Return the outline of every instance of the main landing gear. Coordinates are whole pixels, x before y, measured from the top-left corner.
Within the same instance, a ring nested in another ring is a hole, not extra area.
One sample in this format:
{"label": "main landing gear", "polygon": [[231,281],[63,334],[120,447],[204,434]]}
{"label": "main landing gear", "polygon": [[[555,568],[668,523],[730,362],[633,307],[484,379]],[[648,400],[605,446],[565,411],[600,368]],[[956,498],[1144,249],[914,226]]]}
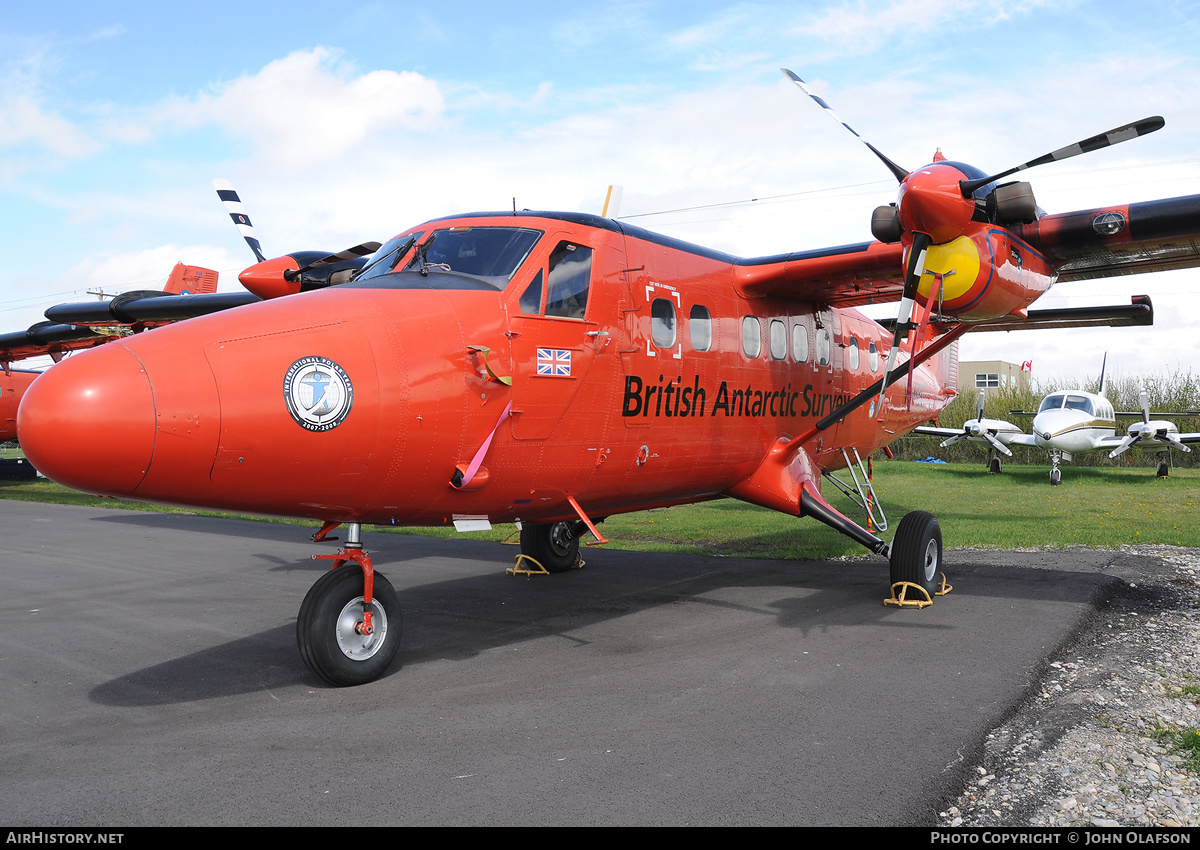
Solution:
{"label": "main landing gear", "polygon": [[579,562],[580,535],[586,530],[585,523],[578,521],[561,521],[547,524],[522,524],[520,536],[520,544],[522,554],[537,561],[548,573],[559,573],[574,568]]}
{"label": "main landing gear", "polygon": [[1169,451],[1162,451],[1156,453],[1157,468],[1156,477],[1161,478],[1165,478],[1169,477],[1170,471],[1170,461],[1171,459]]}
{"label": "main landing gear", "polygon": [[[297,620],[297,641],[302,658],[313,673],[332,686],[345,686],[363,684],[379,678],[394,659],[401,640],[401,612],[396,593],[386,578],[374,571],[370,558],[362,548],[359,523],[349,523],[346,546],[337,554],[312,557],[334,560],[334,567],[314,583],[301,605]],[[321,540],[336,524],[327,523],[313,540]]]}

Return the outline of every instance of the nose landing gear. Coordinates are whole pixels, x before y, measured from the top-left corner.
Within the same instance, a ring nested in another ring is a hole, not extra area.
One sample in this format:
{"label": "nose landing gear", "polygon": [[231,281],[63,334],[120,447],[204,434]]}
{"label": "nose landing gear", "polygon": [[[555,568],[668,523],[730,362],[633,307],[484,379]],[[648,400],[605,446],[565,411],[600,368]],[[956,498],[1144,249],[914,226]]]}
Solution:
{"label": "nose landing gear", "polygon": [[362,548],[359,523],[348,523],[348,542],[338,554],[312,557],[334,560],[334,567],[313,584],[301,605],[297,619],[297,641],[302,658],[313,673],[332,686],[345,686],[363,684],[379,678],[394,659],[401,640],[401,612],[396,593],[388,580],[375,572],[370,558]]}

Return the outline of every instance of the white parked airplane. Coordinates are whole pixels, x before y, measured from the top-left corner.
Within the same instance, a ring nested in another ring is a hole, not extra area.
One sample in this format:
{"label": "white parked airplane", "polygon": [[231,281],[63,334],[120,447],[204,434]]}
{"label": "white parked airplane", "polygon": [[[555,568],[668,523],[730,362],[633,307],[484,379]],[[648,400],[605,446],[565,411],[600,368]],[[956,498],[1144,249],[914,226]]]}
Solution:
{"label": "white parked airplane", "polygon": [[[1167,477],[1170,469],[1170,451],[1172,447],[1189,453],[1188,443],[1200,442],[1200,433],[1181,433],[1172,422],[1159,419],[1151,420],[1147,394],[1143,390],[1139,396],[1142,409],[1140,413],[1122,412],[1118,414],[1103,393],[1103,371],[1100,394],[1079,390],[1055,391],[1043,399],[1032,423],[1032,434],[1027,434],[1008,421],[983,418],[983,395],[981,391],[977,417],[964,423],[960,430],[923,426],[914,429],[914,433],[948,438],[940,445],[948,446],[963,440],[987,444],[989,448],[988,472],[997,473],[1001,471],[1000,453],[1012,456],[1009,446],[1039,447],[1047,451],[1051,462],[1050,483],[1055,486],[1061,481],[1060,462],[1072,460],[1074,455],[1094,451],[1108,450],[1111,459],[1132,447],[1157,452],[1157,477]],[[1142,421],[1130,426],[1124,438],[1116,438],[1116,420],[1117,416],[1140,416]]]}

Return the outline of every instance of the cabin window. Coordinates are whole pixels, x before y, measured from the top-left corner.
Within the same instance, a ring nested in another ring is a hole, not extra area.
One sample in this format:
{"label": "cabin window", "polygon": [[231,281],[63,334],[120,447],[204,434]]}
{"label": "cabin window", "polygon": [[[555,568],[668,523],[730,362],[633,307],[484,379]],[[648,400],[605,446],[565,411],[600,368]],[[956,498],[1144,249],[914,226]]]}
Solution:
{"label": "cabin window", "polygon": [[592,252],[590,248],[564,241],[559,244],[550,255],[549,264],[546,315],[577,319],[584,318],[590,283]]}
{"label": "cabin window", "polygon": [[689,316],[689,324],[691,347],[698,352],[705,352],[710,349],[712,342],[712,325],[710,313],[706,307],[699,305],[692,305]]}
{"label": "cabin window", "polygon": [[786,359],[787,353],[787,336],[786,325],[781,320],[772,320],[770,323],[770,352],[773,359],[778,360],[782,360]]}
{"label": "cabin window", "polygon": [[757,358],[761,352],[761,330],[759,320],[752,316],[745,316],[742,321],[742,341],[744,354],[750,358]]}
{"label": "cabin window", "polygon": [[868,355],[869,365],[872,372],[878,371],[879,363],[879,359],[877,346],[875,342],[871,341],[868,346]]}
{"label": "cabin window", "polygon": [[849,368],[858,370],[860,362],[860,351],[858,339],[850,336],[848,344],[848,353]]}
{"label": "cabin window", "polygon": [[655,298],[651,306],[651,337],[655,345],[661,348],[670,348],[674,346],[676,339],[676,314],[674,305],[669,299]]}
{"label": "cabin window", "polygon": [[827,328],[819,328],[816,333],[816,357],[818,366],[826,366],[830,365],[831,344],[830,334]]}
{"label": "cabin window", "polygon": [[807,329],[805,325],[798,323],[794,325],[792,333],[792,343],[793,357],[795,361],[800,363],[807,362],[809,355],[809,342]]}
{"label": "cabin window", "polygon": [[539,269],[534,279],[526,288],[522,294],[519,301],[521,313],[535,315],[540,313],[543,287],[543,271]]}

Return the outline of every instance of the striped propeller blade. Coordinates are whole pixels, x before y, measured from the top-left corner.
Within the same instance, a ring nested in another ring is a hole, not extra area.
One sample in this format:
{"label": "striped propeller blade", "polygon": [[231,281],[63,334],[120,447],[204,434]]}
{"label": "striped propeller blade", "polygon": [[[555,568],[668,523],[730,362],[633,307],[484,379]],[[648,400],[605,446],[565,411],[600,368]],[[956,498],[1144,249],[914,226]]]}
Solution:
{"label": "striped propeller blade", "polygon": [[969,198],[980,187],[1018,172],[1040,165],[1063,160],[1117,144],[1157,131],[1166,124],[1161,116],[1153,116],[1124,125],[1064,147],[1003,172],[983,178],[960,182],[960,186],[963,196]]}
{"label": "striped propeller blade", "polygon": [[839,117],[826,102],[807,87],[803,80],[790,70],[786,69],[780,69],[784,76],[794,83],[832,118],[857,138],[879,158],[899,182],[903,182],[909,172],[891,160]]}
{"label": "striped propeller blade", "polygon": [[233,223],[237,228],[257,258],[258,262],[262,262],[266,260],[249,217],[235,189],[229,181],[222,179],[214,179],[213,185],[220,199],[228,212]]}

